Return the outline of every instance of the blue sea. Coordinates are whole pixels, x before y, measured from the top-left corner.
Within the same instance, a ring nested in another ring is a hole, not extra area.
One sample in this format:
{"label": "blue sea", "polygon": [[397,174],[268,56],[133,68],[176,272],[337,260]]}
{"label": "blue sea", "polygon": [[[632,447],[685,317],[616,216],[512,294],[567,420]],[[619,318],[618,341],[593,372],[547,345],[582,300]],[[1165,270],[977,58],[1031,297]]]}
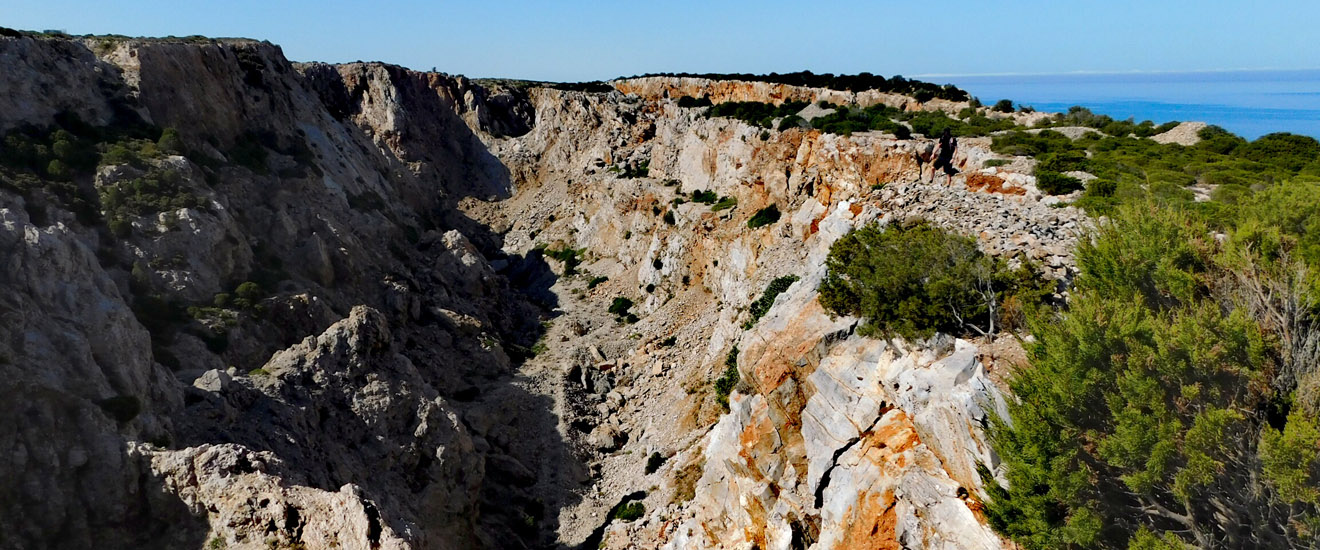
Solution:
{"label": "blue sea", "polygon": [[1079,74],[1003,76],[940,76],[917,78],[934,82],[956,84],[989,105],[1004,98],[1045,111],[1063,112],[1074,104],[1119,119],[1151,120],[1157,123],[1172,121],[1201,121],[1221,126],[1250,140],[1270,132],[1290,132],[1320,138],[1320,70],[1271,71],[1253,70],[1212,72]]}

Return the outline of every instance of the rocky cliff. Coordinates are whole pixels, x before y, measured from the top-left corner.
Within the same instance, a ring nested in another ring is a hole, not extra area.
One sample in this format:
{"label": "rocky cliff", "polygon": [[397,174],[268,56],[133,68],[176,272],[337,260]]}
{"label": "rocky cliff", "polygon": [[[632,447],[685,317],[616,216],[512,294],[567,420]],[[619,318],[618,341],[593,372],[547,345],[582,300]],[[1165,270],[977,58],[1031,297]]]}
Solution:
{"label": "rocky cliff", "polygon": [[[1017,353],[1012,340],[887,342],[855,335],[855,319],[829,317],[815,299],[829,245],[853,227],[920,216],[977,238],[991,253],[1039,261],[1056,280],[1072,277],[1071,247],[1089,222],[1079,211],[1040,197],[1023,162],[981,170],[988,144],[968,139],[954,161],[966,172],[950,185],[921,183],[919,155],[930,143],[867,132],[841,136],[800,129],[769,131],[676,105],[682,94],[725,100],[821,100],[956,111],[959,105],[757,83],[653,78],[618,81],[610,94],[495,84],[377,64],[290,64],[275,45],[246,41],[24,38],[0,38],[0,123],[7,151],[30,151],[0,172],[0,241],[6,260],[0,279],[0,389],[3,393],[0,547],[214,547],[481,548],[602,546],[612,548],[999,548],[1002,542],[982,523],[980,467],[997,469],[982,429],[1003,398],[993,380]],[[771,279],[799,277],[758,322],[747,311]],[[68,171],[23,159],[59,160],[69,147],[93,150],[95,159]],[[731,364],[740,381],[727,399],[712,387]],[[748,218],[771,205],[784,214],[772,224],[749,229]],[[691,201],[696,191],[713,191],[727,208]],[[631,521],[619,509],[644,504]]]}

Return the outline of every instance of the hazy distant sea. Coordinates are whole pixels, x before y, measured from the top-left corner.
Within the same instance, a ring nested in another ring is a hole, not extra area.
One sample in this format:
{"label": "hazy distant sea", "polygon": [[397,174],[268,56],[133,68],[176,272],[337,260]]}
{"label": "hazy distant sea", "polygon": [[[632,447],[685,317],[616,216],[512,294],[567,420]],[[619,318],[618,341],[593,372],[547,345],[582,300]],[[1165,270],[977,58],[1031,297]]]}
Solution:
{"label": "hazy distant sea", "polygon": [[958,85],[988,105],[1005,98],[1045,111],[1066,111],[1071,105],[1082,105],[1096,112],[1120,119],[1151,120],[1157,123],[1171,121],[1202,121],[1221,126],[1250,140],[1267,133],[1285,131],[1320,138],[1320,70],[1301,71],[1248,71],[1156,73],[917,77],[921,80]]}

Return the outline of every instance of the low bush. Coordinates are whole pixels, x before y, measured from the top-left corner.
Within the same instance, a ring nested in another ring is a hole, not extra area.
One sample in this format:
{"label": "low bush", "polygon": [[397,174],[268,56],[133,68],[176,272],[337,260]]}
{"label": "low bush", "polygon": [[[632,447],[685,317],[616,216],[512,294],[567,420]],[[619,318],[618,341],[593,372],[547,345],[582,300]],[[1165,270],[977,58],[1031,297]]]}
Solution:
{"label": "low bush", "polygon": [[596,276],[589,280],[587,287],[589,289],[593,289],[603,283],[609,280],[609,278],[605,276]]}
{"label": "low bush", "polygon": [[102,187],[99,189],[102,207],[108,220],[117,221],[185,208],[202,209],[207,206],[207,200],[193,193],[184,185],[182,176],[175,171],[151,169],[141,177]]}
{"label": "low bush", "polygon": [[1037,180],[1036,184],[1038,189],[1043,192],[1050,195],[1061,195],[1070,193],[1077,190],[1083,189],[1084,185],[1079,179],[1056,172],[1037,170],[1036,175]]}
{"label": "low bush", "polygon": [[630,309],[634,305],[633,301],[625,297],[615,297],[607,311],[617,316],[624,316],[628,314]]}
{"label": "low bush", "polygon": [[246,281],[237,286],[234,293],[235,298],[232,303],[237,307],[243,309],[249,309],[253,308],[266,296],[266,292],[258,283],[251,281]]}
{"label": "low bush", "polygon": [[772,103],[732,101],[718,104],[710,108],[705,114],[709,117],[721,117],[734,118],[762,128],[772,128],[775,119],[794,115],[809,105],[805,102],[797,102],[789,101],[776,105]]}
{"label": "low bush", "polygon": [[748,220],[747,225],[749,229],[755,229],[778,222],[781,216],[780,212],[775,204],[771,204],[770,206],[760,209]]}
{"label": "low bush", "polygon": [[763,74],[732,73],[652,73],[641,76],[690,77],[721,81],[734,80],[775,83],[800,86],[859,92],[869,90],[908,95],[920,98],[922,102],[935,97],[952,101],[964,101],[971,97],[966,92],[950,84],[941,85],[923,81],[907,79],[900,75],[886,77],[865,72],[853,75],[825,73],[818,74],[810,71]]}
{"label": "low bush", "polygon": [[718,201],[718,195],[713,191],[697,190],[692,192],[690,199],[693,202],[711,205]]}
{"label": "low bush", "polygon": [[737,205],[737,199],[733,197],[724,197],[717,202],[711,205],[711,211],[719,211],[732,208]]}
{"label": "low bush", "polygon": [[622,173],[622,177],[631,179],[634,178],[643,178],[649,176],[649,159],[645,159],[634,163],[627,163],[623,168]]}
{"label": "low bush", "polygon": [[645,468],[645,473],[649,475],[655,472],[666,462],[666,458],[658,452],[654,452],[648,457]]}
{"label": "low bush", "polygon": [[978,249],[974,239],[951,233],[923,221],[915,221],[904,225],[868,226],[855,230],[837,241],[827,256],[827,274],[820,286],[820,303],[833,314],[862,317],[859,333],[868,336],[886,336],[894,334],[909,338],[926,337],[937,331],[956,335],[995,332],[999,304],[1005,295],[1025,290],[1032,279],[1031,274],[1008,271],[1001,261],[987,256]]}
{"label": "low bush", "polygon": [[805,120],[798,115],[794,114],[782,118],[776,128],[780,131],[784,131],[793,128],[798,128],[807,124]]}
{"label": "low bush", "polygon": [[613,515],[615,519],[617,519],[628,522],[634,521],[644,516],[646,511],[645,506],[642,502],[635,501],[624,505],[616,509]]}
{"label": "low bush", "polygon": [[720,377],[714,382],[715,398],[717,402],[727,411],[729,408],[728,396],[740,380],[740,374],[737,367],[737,361],[738,347],[735,345],[728,353],[726,357],[725,364],[726,368]]}
{"label": "low bush", "polygon": [[685,96],[677,99],[677,105],[680,107],[687,108],[708,107],[712,106],[712,102],[708,97],[704,96],[696,98],[689,96]]}
{"label": "low bush", "polygon": [[1002,99],[993,104],[992,110],[1003,113],[1012,113],[1014,110],[1014,105],[1012,101],[1008,99]]}
{"label": "low bush", "polygon": [[744,329],[750,329],[766,314],[778,296],[784,292],[795,282],[800,279],[795,275],[789,275],[776,278],[767,286],[761,297],[751,304],[749,310],[751,317],[743,326]]}
{"label": "low bush", "polygon": [[574,249],[567,247],[552,249],[542,247],[541,251],[546,256],[557,260],[564,264],[564,276],[570,276],[578,273],[577,267],[581,264],[581,257],[586,249]]}

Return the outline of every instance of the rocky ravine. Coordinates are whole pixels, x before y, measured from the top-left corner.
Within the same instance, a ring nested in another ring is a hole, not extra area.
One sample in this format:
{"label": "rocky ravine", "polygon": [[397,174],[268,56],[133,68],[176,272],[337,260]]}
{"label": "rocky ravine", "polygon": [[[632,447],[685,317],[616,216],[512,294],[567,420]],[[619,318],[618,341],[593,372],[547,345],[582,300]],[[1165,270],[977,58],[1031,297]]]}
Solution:
{"label": "rocky ravine", "polygon": [[[885,342],[852,335],[854,320],[826,316],[814,295],[829,245],[855,225],[919,216],[978,237],[989,252],[1039,261],[1055,279],[1072,276],[1070,249],[1088,222],[1078,211],[1042,200],[1021,162],[980,171],[988,145],[968,139],[956,160],[966,172],[949,186],[918,183],[916,153],[925,142],[869,133],[845,137],[800,130],[770,132],[675,105],[690,82],[620,81],[612,94],[495,86],[378,64],[291,64],[268,43],[0,38],[0,130],[51,123],[70,111],[96,127],[144,122],[177,129],[189,153],[102,166],[73,182],[90,193],[168,172],[203,205],[133,216],[128,232],[74,216],[52,192],[0,188],[0,244],[6,259],[0,278],[0,390],[3,394],[0,548],[268,546],[427,548],[523,547],[996,548],[1002,543],[980,520],[978,464],[996,468],[981,429],[987,413],[1004,399],[991,381],[1011,344],[963,341]],[[762,91],[760,83],[723,83],[732,99],[840,99],[809,88]],[[749,331],[747,307],[776,276],[801,277]],[[741,381],[724,411],[710,388],[734,346]],[[247,306],[211,303],[241,282],[261,279],[265,293]],[[738,199],[731,210],[676,200],[697,189]],[[609,520],[610,510],[623,501],[641,501],[647,510],[637,521]],[[749,230],[747,218],[772,203],[785,214],[777,224]],[[582,250],[575,268],[542,254],[538,247]],[[632,299],[633,325],[605,311],[616,296]],[[164,301],[193,313],[160,318],[148,306]],[[620,168],[644,165],[646,176],[621,178]],[[665,459],[656,472],[644,471],[652,452]]]}

